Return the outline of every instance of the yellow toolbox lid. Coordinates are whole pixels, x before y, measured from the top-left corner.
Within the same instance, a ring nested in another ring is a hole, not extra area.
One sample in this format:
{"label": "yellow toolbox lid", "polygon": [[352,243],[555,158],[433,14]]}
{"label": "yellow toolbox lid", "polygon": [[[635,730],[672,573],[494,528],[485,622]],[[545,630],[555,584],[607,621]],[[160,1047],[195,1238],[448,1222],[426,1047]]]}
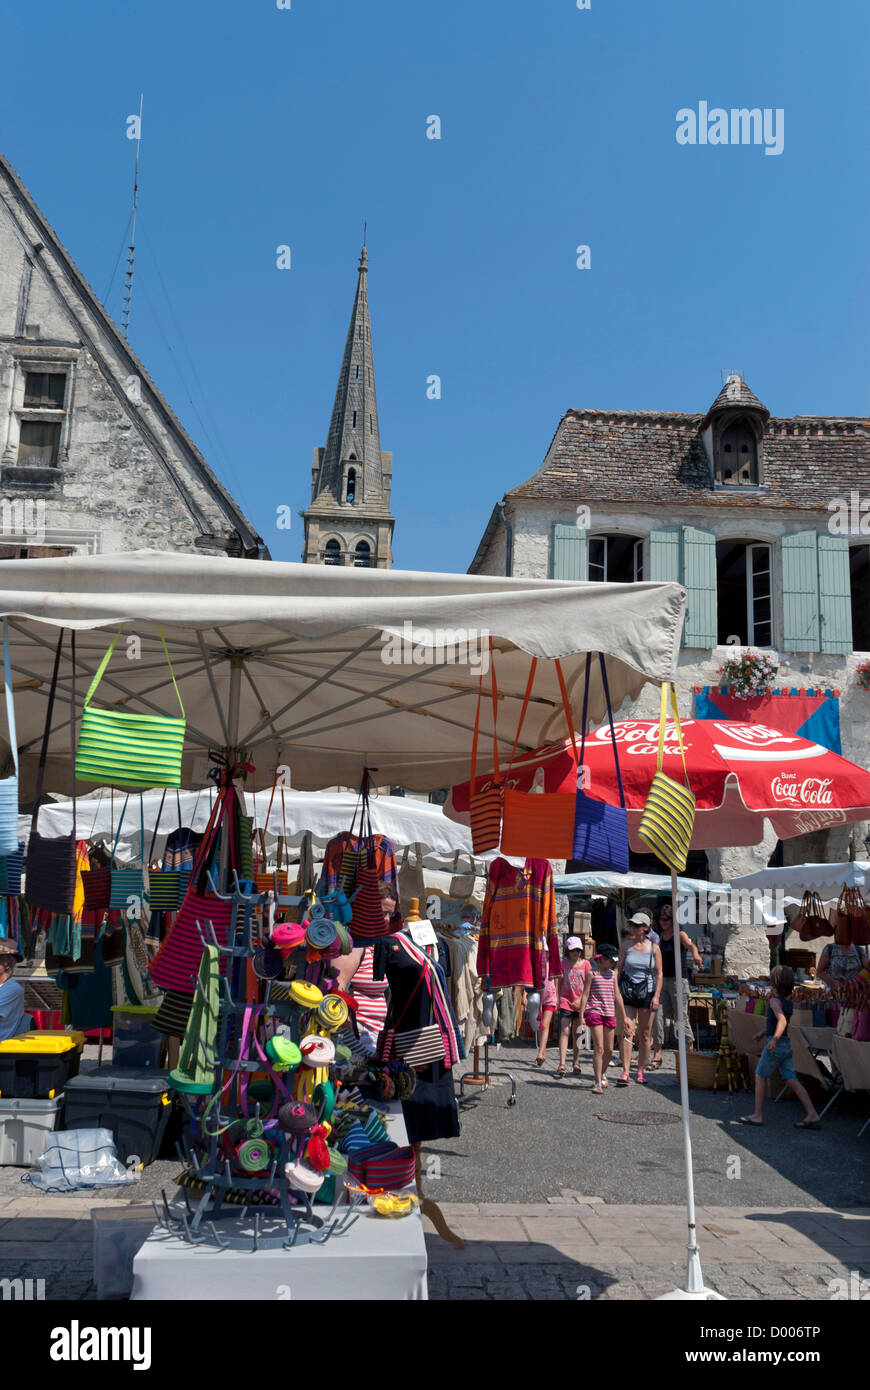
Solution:
{"label": "yellow toolbox lid", "polygon": [[77,1046],[75,1034],[35,1030],[10,1039],[0,1042],[0,1053],[56,1055],[70,1050]]}

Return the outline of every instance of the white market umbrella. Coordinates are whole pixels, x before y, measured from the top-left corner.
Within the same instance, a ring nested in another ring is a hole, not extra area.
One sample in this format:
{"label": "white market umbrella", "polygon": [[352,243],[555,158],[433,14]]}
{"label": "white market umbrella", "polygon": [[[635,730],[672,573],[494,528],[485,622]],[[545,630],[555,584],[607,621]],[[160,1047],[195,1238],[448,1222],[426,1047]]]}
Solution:
{"label": "white market umbrella", "polygon": [[[24,801],[32,792],[58,627],[76,629],[78,706],[112,635],[122,626],[124,634],[94,700],[101,706],[176,716],[178,709],[159,635],[165,632],[187,716],[184,781],[191,785],[193,763],[214,747],[252,750],[260,786],[279,763],[290,765],[293,786],[305,790],[359,783],[364,768],[376,769],[375,783],[431,791],[467,777],[481,666],[474,653],[493,636],[499,692],[499,741],[506,757],[516,730],[532,655],[542,660],[524,728],[527,748],[566,734],[553,658],[561,657],[576,716],[581,710],[586,651],[603,651],[614,705],[638,695],[645,682],[674,678],[686,595],[679,585],[667,583],[608,584],[345,568],[142,551],[132,553],[4,562],[0,577],[0,613],[8,615]],[[47,787],[62,792],[68,788],[70,652],[65,642],[50,748]],[[485,697],[481,716],[482,746],[492,752],[492,703]],[[594,671],[590,699],[593,718],[606,712],[598,671]]]}

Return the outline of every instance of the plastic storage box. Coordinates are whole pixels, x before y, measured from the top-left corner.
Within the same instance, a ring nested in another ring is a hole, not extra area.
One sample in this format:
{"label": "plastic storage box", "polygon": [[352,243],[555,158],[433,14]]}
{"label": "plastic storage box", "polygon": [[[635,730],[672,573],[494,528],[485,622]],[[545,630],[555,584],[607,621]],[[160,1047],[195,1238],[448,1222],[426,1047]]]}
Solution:
{"label": "plastic storage box", "polygon": [[136,1070],[113,1065],[71,1078],[64,1093],[64,1126],[68,1129],[105,1127],[112,1132],[118,1156],[124,1163],[134,1154],[145,1167],[158,1157],[171,1110],[171,1098],[168,1092],[168,1071]]}
{"label": "plastic storage box", "polygon": [[72,1035],[32,1031],[0,1043],[0,1098],[52,1099],[62,1091],[70,1077],[78,1074],[81,1051]]}
{"label": "plastic storage box", "polygon": [[0,1165],[31,1167],[44,1151],[49,1135],[58,1127],[61,1099],[27,1099],[14,1098],[0,1100]]}
{"label": "plastic storage box", "polygon": [[112,1065],[138,1069],[158,1069],[164,1038],[152,1025],[158,1007],[122,1005],[112,1007],[113,1023],[113,1048]]}

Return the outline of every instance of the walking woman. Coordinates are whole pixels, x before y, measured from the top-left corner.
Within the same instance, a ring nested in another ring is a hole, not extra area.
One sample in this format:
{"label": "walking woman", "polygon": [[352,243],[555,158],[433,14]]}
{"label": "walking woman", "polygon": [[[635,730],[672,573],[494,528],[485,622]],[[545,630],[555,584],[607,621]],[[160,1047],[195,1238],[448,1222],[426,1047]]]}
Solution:
{"label": "walking woman", "polygon": [[[653,1057],[649,1065],[650,1069],[661,1068],[661,1053],[666,1030],[675,1048],[678,1044],[676,1024],[677,1018],[675,932],[671,904],[666,904],[660,911],[659,918],[660,946],[663,976],[659,1010],[654,1023]],[[686,974],[687,955],[691,953],[695,969],[701,969],[703,961],[696,945],[685,931],[680,930],[679,934],[683,1007],[683,1015],[686,1031],[687,1050],[692,1051],[694,1047],[694,1038],[688,1019],[689,984]]]}
{"label": "walking woman", "polygon": [[659,1006],[662,984],[662,965],[660,948],[648,939],[649,925],[640,920],[628,922],[629,930],[621,945],[618,964],[618,985],[625,1007],[625,1016],[621,1042],[622,1072],[616,1084],[622,1086],[628,1085],[634,1035],[638,1030],[638,1057],[636,1077],[637,1084],[645,1084],[644,1073],[651,1046],[652,1019]]}

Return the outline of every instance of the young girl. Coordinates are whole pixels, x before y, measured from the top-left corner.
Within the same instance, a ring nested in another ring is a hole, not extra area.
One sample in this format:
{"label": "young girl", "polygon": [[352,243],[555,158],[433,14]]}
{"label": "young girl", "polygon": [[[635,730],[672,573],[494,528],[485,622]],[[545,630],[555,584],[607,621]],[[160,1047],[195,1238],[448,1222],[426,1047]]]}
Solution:
{"label": "young girl", "polygon": [[768,1000],[765,1029],[756,1036],[760,1039],[766,1036],[767,1043],[756,1067],[755,1080],[755,1107],[752,1115],[741,1117],[744,1123],[759,1125],[763,1124],[763,1109],[768,1090],[768,1078],[777,1070],[804,1107],[806,1119],[794,1123],[797,1128],[820,1129],[820,1118],[805,1088],[797,1079],[793,1061],[792,1049],[787,1032],[794,1006],[791,997],[794,985],[794,972],[789,966],[777,966],[770,973],[772,993]]}
{"label": "young girl", "polygon": [[606,1071],[613,1053],[616,1021],[618,1015],[623,1030],[625,1018],[623,1002],[616,985],[614,967],[618,958],[617,948],[604,942],[599,949],[585,983],[580,1016],[580,1026],[587,1026],[590,1030],[593,1048],[594,1094],[601,1094],[608,1085]]}
{"label": "young girl", "polygon": [[[575,1027],[579,1027],[585,983],[591,969],[590,963],[583,958],[583,943],[581,937],[569,936],[566,942],[566,952],[559,998],[560,1028],[559,1046],[560,1062],[556,1073],[560,1077],[565,1077],[568,1040]],[[575,1033],[573,1075],[580,1075],[578,1044]]]}

